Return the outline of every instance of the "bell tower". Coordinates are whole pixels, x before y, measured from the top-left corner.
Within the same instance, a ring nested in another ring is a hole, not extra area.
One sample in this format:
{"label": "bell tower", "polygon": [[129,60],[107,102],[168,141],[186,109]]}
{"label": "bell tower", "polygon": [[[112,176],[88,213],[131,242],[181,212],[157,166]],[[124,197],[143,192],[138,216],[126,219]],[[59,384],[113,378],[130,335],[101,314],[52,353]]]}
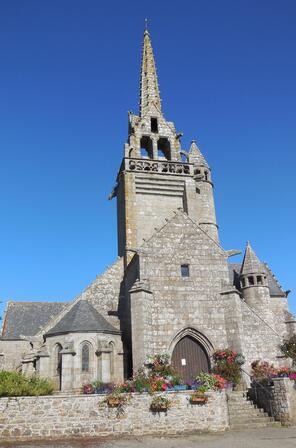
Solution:
{"label": "bell tower", "polygon": [[181,208],[208,233],[210,237],[218,241],[218,236],[211,180],[209,167],[196,145],[192,145],[189,152],[182,150],[180,139],[182,134],[177,132],[173,122],[167,121],[163,115],[155,62],[149,31],[145,29],[141,65],[139,115],[128,112],[128,140],[124,147],[124,158],[120,168],[114,193],[117,197],[118,245],[118,256],[124,256],[127,264],[134,253],[142,244],[144,240],[150,238],[154,232],[166,222],[177,209]]}

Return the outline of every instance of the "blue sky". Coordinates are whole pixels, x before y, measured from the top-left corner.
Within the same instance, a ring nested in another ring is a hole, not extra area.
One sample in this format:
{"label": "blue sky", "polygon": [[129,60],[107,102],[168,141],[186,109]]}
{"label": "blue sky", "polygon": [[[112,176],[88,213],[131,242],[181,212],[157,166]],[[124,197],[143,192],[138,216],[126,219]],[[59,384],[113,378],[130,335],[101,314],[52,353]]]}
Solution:
{"label": "blue sky", "polygon": [[[1,163],[0,188],[1,208],[0,231],[0,300],[70,300],[117,258],[116,202],[107,200],[123,155],[123,145],[127,136],[127,111],[138,109],[139,71],[144,22],[147,16],[155,54],[165,117],[175,122],[177,130],[184,133],[183,146],[187,149],[191,139],[196,138],[213,171],[217,212],[221,241],[225,249],[243,249],[249,239],[260,259],[268,263],[285,289],[296,289],[295,268],[296,243],[295,238],[296,58],[296,1],[289,0],[162,1],[136,2],[81,0],[52,0],[48,2],[11,0],[0,3],[0,143]],[[291,309],[296,312],[296,294],[291,293]]]}

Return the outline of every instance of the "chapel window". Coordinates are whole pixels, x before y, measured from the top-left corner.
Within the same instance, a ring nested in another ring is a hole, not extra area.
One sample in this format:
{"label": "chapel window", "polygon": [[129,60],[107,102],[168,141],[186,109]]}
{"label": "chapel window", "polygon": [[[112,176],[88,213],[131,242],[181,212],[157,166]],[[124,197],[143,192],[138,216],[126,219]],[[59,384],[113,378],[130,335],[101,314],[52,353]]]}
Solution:
{"label": "chapel window", "polygon": [[187,264],[182,264],[181,267],[181,276],[184,277],[189,277],[189,265]]}
{"label": "chapel window", "polygon": [[90,355],[89,344],[86,343],[82,345],[81,356],[81,368],[82,372],[89,372],[89,367]]}

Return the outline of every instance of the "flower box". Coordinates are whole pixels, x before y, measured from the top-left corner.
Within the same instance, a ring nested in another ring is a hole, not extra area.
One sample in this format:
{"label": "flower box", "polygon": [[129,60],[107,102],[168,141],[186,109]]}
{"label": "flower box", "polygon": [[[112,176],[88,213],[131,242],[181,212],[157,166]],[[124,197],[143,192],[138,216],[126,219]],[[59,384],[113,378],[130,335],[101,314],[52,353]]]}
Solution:
{"label": "flower box", "polygon": [[108,407],[112,408],[116,408],[119,407],[122,401],[120,399],[116,398],[109,398],[107,401],[107,403]]}
{"label": "flower box", "polygon": [[167,412],[168,408],[165,406],[156,406],[158,407],[151,406],[150,408],[152,412]]}
{"label": "flower box", "polygon": [[204,404],[208,401],[208,397],[205,397],[207,396],[200,394],[199,396],[198,393],[194,393],[190,398],[189,400],[190,404]]}
{"label": "flower box", "polygon": [[182,391],[187,390],[187,386],[185,385],[175,385],[174,388],[175,391]]}
{"label": "flower box", "polygon": [[189,402],[190,400],[190,404],[199,405],[204,404],[208,401],[208,397],[204,396],[203,397],[199,396],[201,397],[195,396],[191,396]]}

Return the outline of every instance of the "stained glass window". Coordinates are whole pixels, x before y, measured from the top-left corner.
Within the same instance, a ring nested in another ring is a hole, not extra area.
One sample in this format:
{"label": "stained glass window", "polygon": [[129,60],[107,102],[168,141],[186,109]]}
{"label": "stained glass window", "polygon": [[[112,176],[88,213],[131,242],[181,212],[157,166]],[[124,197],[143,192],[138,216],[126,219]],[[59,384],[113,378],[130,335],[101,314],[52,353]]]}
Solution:
{"label": "stained glass window", "polygon": [[89,351],[89,345],[87,344],[83,344],[82,348],[81,357],[81,368],[82,372],[88,372],[89,370],[89,360],[90,356]]}

